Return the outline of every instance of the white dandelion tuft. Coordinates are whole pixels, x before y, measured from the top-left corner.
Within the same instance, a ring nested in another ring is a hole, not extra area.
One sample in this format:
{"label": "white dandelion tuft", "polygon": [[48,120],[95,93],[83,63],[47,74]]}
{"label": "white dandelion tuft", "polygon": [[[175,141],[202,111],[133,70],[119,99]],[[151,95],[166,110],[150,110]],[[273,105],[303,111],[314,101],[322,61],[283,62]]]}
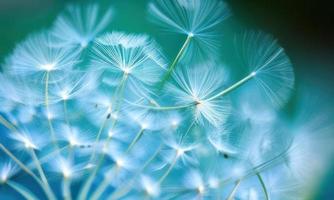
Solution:
{"label": "white dandelion tuft", "polygon": [[224,121],[229,114],[229,102],[226,97],[222,98],[209,99],[218,93],[224,86],[224,71],[222,70],[222,66],[216,66],[210,63],[195,66],[188,68],[185,66],[181,66],[182,69],[177,70],[173,77],[173,83],[168,85],[168,91],[173,94],[172,98],[174,98],[176,103],[182,105],[188,105],[193,109],[193,113],[194,119],[198,122],[202,124],[206,121],[215,126],[217,126],[224,122]]}
{"label": "white dandelion tuft", "polygon": [[253,76],[257,86],[264,96],[266,96],[268,101],[275,106],[281,107],[289,100],[294,86],[294,72],[290,61],[283,48],[278,43],[278,41],[271,36],[262,32],[250,31],[243,34],[240,38],[236,36],[236,47],[244,66],[248,69],[250,74]]}
{"label": "white dandelion tuft", "polygon": [[51,30],[52,34],[56,39],[55,45],[59,45],[61,47],[66,47],[70,46],[75,47],[79,47],[82,49],[86,48],[98,35],[105,31],[109,24],[112,18],[112,10],[108,9],[104,10],[96,4],[90,4],[92,5],[84,6],[72,5],[68,6],[64,12],[57,18]]}

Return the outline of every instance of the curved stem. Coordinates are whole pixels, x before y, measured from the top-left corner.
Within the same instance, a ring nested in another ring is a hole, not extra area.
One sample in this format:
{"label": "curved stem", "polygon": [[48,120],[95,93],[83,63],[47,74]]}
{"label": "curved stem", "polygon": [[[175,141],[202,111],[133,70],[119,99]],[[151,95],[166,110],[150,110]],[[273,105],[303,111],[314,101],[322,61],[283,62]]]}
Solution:
{"label": "curved stem", "polygon": [[[108,117],[104,117],[106,118],[104,119],[101,126],[100,127],[94,142],[95,146],[94,144],[95,147],[98,143],[100,139],[102,133],[107,123],[108,119]],[[89,160],[90,160],[91,163],[94,160],[96,152],[96,148],[94,148],[91,156]]]}
{"label": "curved stem", "polygon": [[180,139],[180,143],[179,141],[180,145],[182,143],[184,139],[188,134],[191,130],[195,124],[195,120],[193,121],[192,122],[184,134],[183,133]]}
{"label": "curved stem", "polygon": [[[252,73],[242,79],[229,87],[209,98],[203,100],[208,101],[210,101],[222,96],[226,95],[231,92],[238,88],[250,80],[255,77],[256,73],[254,72],[252,72]],[[154,106],[150,106],[142,105],[126,101],[129,104],[138,107],[147,109],[158,110],[175,110],[187,108],[191,107],[196,105],[196,102],[191,103],[183,105],[171,106],[163,107]]]}
{"label": "curved stem", "polygon": [[45,186],[45,187],[47,190],[47,194],[49,198],[50,199],[51,199],[55,200],[56,198],[51,189],[47,179],[41,165],[35,152],[34,149],[28,149],[31,151],[29,151],[35,163],[37,169],[42,181]]}
{"label": "curved stem", "polygon": [[106,198],[109,200],[117,199],[123,196],[128,193],[131,189],[132,185],[135,181],[137,176],[141,175],[140,174],[152,161],[159,153],[162,148],[163,145],[160,145],[154,153],[144,164],[137,172],[129,182],[123,183],[124,184],[120,186],[122,187],[118,187],[109,197]]}
{"label": "curved stem", "polygon": [[45,193],[49,198],[49,199],[53,199],[48,196],[50,196],[48,190],[43,183],[31,170],[14,155],[2,144],[0,142],[0,149],[10,157],[20,168],[34,179],[43,190]]}
{"label": "curved stem", "polygon": [[[71,182],[70,178],[64,177],[63,178],[62,190],[63,198],[66,200],[70,200],[72,199],[71,192]],[[64,114],[65,121],[67,125],[70,130],[71,134],[72,133],[72,129],[69,118],[68,117],[67,102],[64,98],[63,102],[63,106]],[[68,159],[72,160],[73,152],[72,146],[69,146],[68,153]],[[63,147],[62,149],[64,149]]]}
{"label": "curved stem", "polygon": [[[104,156],[106,155],[102,154],[99,159],[98,163],[94,168],[85,182],[83,186],[80,191],[80,194],[78,199],[86,199],[87,195],[94,180],[97,172],[101,165],[102,165],[104,158]],[[124,87],[125,87],[126,81],[128,77],[129,76],[125,74],[116,92],[116,97],[120,96],[116,102],[115,110],[116,114],[118,114],[119,108],[121,102],[120,99],[122,99]],[[100,128],[98,136],[97,135],[98,138],[95,143],[96,144],[99,140],[99,138],[105,126],[106,121],[104,122]],[[108,145],[110,141],[110,137],[108,137],[108,138],[104,145],[106,146]],[[113,122],[111,129],[113,129],[116,124],[116,120],[117,122],[116,118]],[[94,153],[93,153],[95,157],[95,147],[94,149]],[[109,113],[107,117],[106,119],[108,119]],[[90,159],[91,161],[92,159],[92,155]]]}
{"label": "curved stem", "polygon": [[79,193],[78,200],[86,199],[87,195],[94,180],[98,170],[100,166],[103,162],[104,158],[105,155],[103,153],[102,155],[99,159],[96,166],[94,167],[92,171],[89,175],[87,179],[85,181]]}
{"label": "curved stem", "polygon": [[260,183],[264,193],[266,200],[269,200],[269,195],[265,184],[262,177],[258,171],[256,174],[256,175]]}
{"label": "curved stem", "polygon": [[174,167],[177,162],[179,157],[178,156],[177,154],[176,154],[172,162],[169,167],[166,171],[161,177],[158,181],[158,184],[161,184],[166,178],[170,173]]}
{"label": "curved stem", "polygon": [[[46,155],[41,157],[39,160],[41,164],[45,163],[48,160],[57,154],[69,147],[70,146],[65,146],[61,148],[60,148],[55,151],[53,151],[50,153],[46,154]],[[35,167],[34,162],[29,162],[31,163],[27,164],[27,168],[32,169],[36,168]]]}
{"label": "curved stem", "polygon": [[68,178],[64,178],[63,181],[63,186],[62,190],[63,192],[63,196],[65,200],[70,200],[72,199],[71,192],[71,187],[70,189],[71,184],[71,180]]}
{"label": "curved stem", "polygon": [[238,188],[239,188],[241,181],[242,180],[238,180],[233,188],[231,192],[227,198],[227,200],[233,200]]}
{"label": "curved stem", "polygon": [[3,117],[4,116],[0,115],[0,124],[1,124],[7,128],[8,129],[14,131],[15,131],[18,129],[14,126],[16,125],[14,125]]}
{"label": "curved stem", "polygon": [[[96,200],[100,198],[100,197],[104,192],[110,183],[109,178],[105,177],[101,184],[99,184],[99,185],[96,190],[95,190],[90,198],[92,200]],[[115,176],[116,176],[119,169],[119,167],[117,167],[113,166],[110,173],[113,173],[114,170]]]}
{"label": "curved stem", "polygon": [[234,84],[215,95],[205,100],[208,101],[213,100],[221,96],[223,96],[229,93],[235,89],[239,87],[254,77],[256,74],[257,73],[253,72],[247,76]]}
{"label": "curved stem", "polygon": [[132,141],[128,147],[125,152],[125,154],[129,153],[137,142],[139,141],[143,134],[145,129],[140,129],[140,130],[136,135],[134,139]]}
{"label": "curved stem", "polygon": [[57,144],[55,135],[54,130],[52,123],[51,117],[48,115],[50,115],[49,100],[49,94],[48,96],[49,88],[49,84],[50,72],[48,71],[46,72],[45,83],[45,104],[47,115],[48,124],[51,136],[51,139],[55,147],[58,148],[58,144]]}
{"label": "curved stem", "polygon": [[[272,166],[276,163],[280,161],[282,158],[283,160],[286,153],[287,153],[290,148],[292,144],[292,142],[285,150],[276,156],[267,161],[264,162],[256,166],[249,170],[248,171],[245,175],[239,178],[239,180],[242,180],[252,176],[256,175],[256,173],[259,173],[267,169]],[[219,186],[221,187],[234,181],[236,180],[232,178],[227,178],[229,179],[221,180],[220,179]]]}
{"label": "curved stem", "polygon": [[38,198],[28,189],[22,185],[13,181],[7,181],[6,184],[12,188],[14,190],[23,196],[25,199],[30,200],[38,200]]}
{"label": "curved stem", "polygon": [[40,180],[27,166],[23,163],[14,155],[2,144],[0,142],[0,149],[10,157],[20,168],[34,179],[38,181],[40,181]]}
{"label": "curved stem", "polygon": [[177,64],[184,53],[186,49],[190,43],[191,39],[193,38],[193,34],[188,34],[188,35],[186,39],[178,53],[175,58],[168,70],[166,75],[164,77],[157,88],[162,89],[167,80],[169,79],[172,73],[177,65]]}
{"label": "curved stem", "polygon": [[65,121],[68,127],[71,129],[70,122],[68,117],[67,102],[64,98],[63,102],[63,106],[64,114]]}
{"label": "curved stem", "polygon": [[[93,200],[95,200],[99,198],[103,193],[108,186],[110,182],[110,179],[106,178],[104,178],[103,182],[99,185],[93,194],[91,198]],[[145,129],[140,129],[140,130],[136,135],[126,150],[124,154],[124,156],[130,152],[131,150],[140,139],[141,138],[143,134]],[[111,170],[113,170],[116,168],[113,166]],[[114,173],[117,174],[118,170]],[[116,169],[119,169],[118,166]]]}
{"label": "curved stem", "polygon": [[133,103],[126,100],[125,101],[125,102],[131,105],[142,108],[156,110],[176,110],[181,109],[188,108],[197,104],[194,103],[191,103],[183,105],[171,106],[165,106],[167,107],[161,106],[149,106]]}

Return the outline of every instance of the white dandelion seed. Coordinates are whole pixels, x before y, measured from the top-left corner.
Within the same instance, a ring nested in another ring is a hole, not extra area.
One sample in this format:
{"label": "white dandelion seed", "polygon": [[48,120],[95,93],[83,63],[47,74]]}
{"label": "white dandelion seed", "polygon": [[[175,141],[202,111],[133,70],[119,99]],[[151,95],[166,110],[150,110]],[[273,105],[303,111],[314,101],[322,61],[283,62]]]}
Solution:
{"label": "white dandelion seed", "polygon": [[[294,84],[294,74],[291,62],[290,61],[284,50],[272,36],[261,32],[250,31],[243,34],[240,38],[236,36],[236,46],[241,58],[244,63],[245,67],[249,69],[250,73],[256,82],[258,88],[271,104],[277,107],[282,106],[287,102],[293,90]],[[261,97],[261,94],[257,95]]]}
{"label": "white dandelion seed", "polygon": [[221,154],[226,158],[232,157],[236,156],[239,152],[240,149],[239,148],[237,145],[233,145],[233,133],[232,133],[225,128],[225,125],[222,125],[222,127],[217,128],[212,131],[208,134],[208,139],[211,145],[215,148],[217,152]]}
{"label": "white dandelion seed", "polygon": [[61,47],[69,47],[67,46],[79,47],[82,49],[86,48],[97,36],[105,30],[110,23],[112,17],[112,13],[111,9],[103,10],[96,4],[89,5],[81,6],[72,5],[68,6],[64,12],[57,18],[51,30],[52,34],[56,39],[56,44],[54,45],[59,45]]}
{"label": "white dandelion seed", "polygon": [[19,171],[17,166],[11,161],[1,161],[0,166],[0,183],[5,183],[13,176]]}
{"label": "white dandelion seed", "polygon": [[[67,47],[59,48],[53,46],[53,39],[51,35],[47,32],[39,32],[41,33],[34,34],[30,36],[16,47],[13,53],[9,58],[8,68],[7,70],[12,74],[17,76],[42,75],[43,76],[47,73],[54,73],[58,71],[65,70],[70,70],[78,61],[78,53],[72,49]],[[41,80],[42,76],[38,78]]]}
{"label": "white dandelion seed", "polygon": [[22,132],[22,131],[15,134],[11,135],[12,136],[10,137],[20,143],[17,144],[17,148],[20,149],[28,150],[33,149],[40,149],[41,147],[41,142],[40,137],[37,141],[36,139],[37,139],[36,135],[31,135],[33,134],[26,132]]}
{"label": "white dandelion seed", "polygon": [[55,101],[67,101],[76,98],[81,98],[85,96],[88,96],[93,90],[97,88],[99,84],[98,81],[99,78],[101,73],[96,71],[80,72],[82,71],[69,71],[65,76],[64,80],[57,82],[50,87],[50,92],[54,97],[55,95]]}
{"label": "white dandelion seed", "polygon": [[158,197],[160,193],[160,188],[159,184],[155,182],[152,178],[148,176],[142,175],[140,179],[141,184],[145,193],[152,197]]}
{"label": "white dandelion seed", "polygon": [[93,48],[94,54],[91,61],[92,63],[92,67],[96,67],[104,69],[107,73],[105,79],[109,76],[111,80],[118,80],[122,79],[126,82],[127,88],[133,89],[133,91],[139,90],[148,93],[150,92],[149,88],[159,81],[165,70],[165,64],[164,59],[159,49],[154,42],[148,36],[144,35],[125,34],[120,32],[113,32],[105,34],[97,39]]}
{"label": "white dandelion seed", "polygon": [[[172,96],[178,104],[184,105],[193,104],[193,114],[196,121],[202,124],[206,121],[215,126],[217,126],[224,122],[226,118],[229,114],[229,106],[228,99],[224,98],[209,99],[214,95],[220,90],[224,87],[224,74],[220,67],[215,67],[211,65],[202,64],[191,68],[191,69],[184,67],[176,72],[173,77],[173,83],[168,85],[168,91],[174,95]],[[212,70],[208,70],[209,67]]]}
{"label": "white dandelion seed", "polygon": [[[198,58],[200,56],[214,54],[217,46],[220,34],[217,30],[218,25],[231,15],[227,6],[223,1],[215,0],[172,0],[168,1],[160,0],[149,3],[149,13],[150,15],[149,20],[168,31],[176,32],[187,35],[188,37],[180,51],[185,51],[187,48],[187,52],[193,54]],[[203,52],[207,52],[211,52],[207,54],[203,54]]]}

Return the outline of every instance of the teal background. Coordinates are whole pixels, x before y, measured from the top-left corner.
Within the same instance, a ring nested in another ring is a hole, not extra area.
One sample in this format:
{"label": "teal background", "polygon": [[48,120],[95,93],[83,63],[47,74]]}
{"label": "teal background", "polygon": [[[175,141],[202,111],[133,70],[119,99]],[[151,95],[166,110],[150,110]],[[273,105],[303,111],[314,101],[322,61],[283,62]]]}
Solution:
{"label": "teal background", "polygon": [[[256,0],[252,1],[232,0],[228,0],[234,14],[234,16],[228,20],[221,27],[224,31],[224,37],[221,39],[226,42],[224,47],[221,53],[226,62],[229,62],[228,57],[229,53],[228,49],[232,49],[230,40],[235,32],[241,31],[244,27],[252,29],[260,29],[272,34],[279,40],[280,44],[284,47],[294,66],[296,77],[296,92],[292,99],[284,110],[292,116],[295,111],[295,105],[299,98],[301,85],[312,85],[319,89],[320,93],[330,101],[334,92],[333,88],[334,84],[333,72],[334,68],[334,29],[333,25],[334,17],[333,7],[325,2],[305,1],[282,1]],[[29,34],[33,32],[45,29],[51,26],[55,18],[64,8],[69,3],[76,3],[83,4],[94,1],[81,0],[0,0],[0,63],[3,63],[4,58],[11,53],[16,44],[23,40]],[[109,30],[118,30],[137,33],[148,33],[158,40],[170,59],[174,56],[180,47],[184,39],[183,37],[172,34],[162,33],[154,26],[148,22],[146,12],[146,0],[104,0],[98,2],[105,6],[112,6],[114,10],[114,18],[111,25],[109,26]],[[324,177],[323,183],[319,186],[318,193],[309,199],[334,199],[334,163],[333,161],[333,166]]]}

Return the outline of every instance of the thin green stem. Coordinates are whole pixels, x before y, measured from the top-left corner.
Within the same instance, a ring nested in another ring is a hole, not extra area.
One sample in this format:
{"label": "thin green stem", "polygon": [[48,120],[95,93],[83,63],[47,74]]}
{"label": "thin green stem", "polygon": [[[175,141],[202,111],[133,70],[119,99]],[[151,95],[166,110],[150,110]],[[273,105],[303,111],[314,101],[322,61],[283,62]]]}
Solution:
{"label": "thin green stem", "polygon": [[145,129],[140,129],[138,133],[137,133],[135,137],[130,144],[125,152],[125,154],[129,153],[138,141],[139,141],[143,134]]}
{"label": "thin green stem", "polygon": [[[222,96],[226,95],[231,92],[238,88],[250,80],[255,77],[256,73],[254,72],[253,72],[239,81],[227,88],[213,96],[209,98],[205,99],[205,101],[210,101]],[[188,108],[196,105],[196,102],[191,103],[183,105],[171,106],[150,106],[142,105],[126,101],[129,104],[138,107],[146,109],[159,110],[163,111],[166,110],[175,110]]]}
{"label": "thin green stem", "polygon": [[70,185],[71,187],[71,182],[70,178],[65,178],[64,176],[63,181],[63,186],[62,190],[63,192],[63,196],[65,200],[71,200],[72,198],[71,194],[71,190]]}
{"label": "thin green stem", "polygon": [[30,200],[38,200],[38,198],[28,189],[22,185],[13,181],[7,181],[6,184],[12,188],[14,190],[23,196],[25,199]]}
{"label": "thin green stem", "polygon": [[58,143],[57,145],[56,139],[52,122],[51,117],[48,115],[52,114],[50,113],[49,102],[49,94],[48,96],[49,90],[49,86],[50,72],[48,71],[46,72],[45,83],[45,108],[46,108],[48,124],[51,136],[51,139],[55,147],[58,148]]}
{"label": "thin green stem", "polygon": [[237,180],[236,183],[231,192],[227,198],[227,200],[233,200],[236,193],[240,185],[241,181],[242,180]]}
{"label": "thin green stem", "polygon": [[43,190],[45,193],[49,198],[50,199],[52,199],[52,194],[51,197],[48,190],[45,186],[45,185],[32,171],[23,163],[14,155],[2,144],[0,142],[0,149],[10,157],[20,168],[34,179],[39,185]]}
{"label": "thin green stem", "polygon": [[14,126],[16,125],[14,125],[3,117],[4,116],[0,115],[0,124],[4,125],[7,129],[14,131],[15,131],[18,129]]}
{"label": "thin green stem", "polygon": [[188,35],[185,41],[175,58],[168,70],[166,74],[160,83],[158,87],[160,89],[162,89],[167,80],[169,79],[171,75],[185,51],[190,43],[191,39],[193,38],[193,34],[188,34]]}
{"label": "thin green stem", "polygon": [[[108,119],[108,117],[105,117],[102,123],[102,125],[101,125],[97,134],[97,138],[96,136],[94,144],[95,147],[97,145],[99,141],[103,131],[107,123]],[[94,148],[92,154],[90,158],[90,162],[92,162],[95,158],[96,152],[96,148]]]}
{"label": "thin green stem", "polygon": [[262,177],[260,173],[258,172],[257,171],[256,175],[260,183],[264,193],[265,197],[266,200],[269,200],[269,196],[266,186]]}
{"label": "thin green stem", "polygon": [[[281,163],[281,158],[282,160],[290,148],[292,144],[292,142],[285,150],[276,156],[256,166],[249,170],[248,171],[244,176],[240,177],[239,176],[239,180],[243,180],[249,177],[254,176],[257,174],[255,173],[259,173],[269,168],[270,167],[274,166],[275,163]],[[227,178],[229,179],[222,180],[219,182],[219,186],[221,187],[235,181],[235,179],[233,178]]]}
{"label": "thin green stem", "polygon": [[181,144],[186,136],[187,136],[195,124],[195,121],[192,121],[192,122],[184,134],[183,133],[180,139],[180,142],[179,143]]}
{"label": "thin green stem", "polygon": [[174,158],[169,167],[161,177],[158,181],[158,184],[162,184],[164,180],[165,180],[172,170],[177,162],[179,158],[180,157],[176,154],[178,153],[176,153]]}
{"label": "thin green stem", "polygon": [[[52,158],[59,153],[69,147],[70,146],[65,146],[63,147],[51,152],[51,153],[46,154],[48,155],[43,156],[39,159],[41,164],[45,163],[46,162],[51,158]],[[30,169],[34,169],[35,167],[34,162],[32,162],[28,164],[27,163],[27,167]]]}
{"label": "thin green stem", "polygon": [[127,101],[125,102],[127,103],[134,106],[147,109],[156,110],[162,110],[160,111],[169,110],[176,110],[181,109],[188,108],[192,106],[193,106],[197,105],[195,103],[191,103],[183,105],[171,106],[165,106],[167,107],[161,106],[148,106],[134,103]]}
{"label": "thin green stem", "polygon": [[223,96],[229,93],[237,88],[238,88],[245,83],[254,77],[257,74],[254,72],[250,74],[244,78],[227,88],[213,96],[205,100],[208,101],[213,100],[221,96]]}
{"label": "thin green stem", "polygon": [[40,180],[28,167],[17,158],[16,157],[16,156],[9,151],[4,145],[0,143],[0,146],[1,150],[9,156],[21,169],[33,178],[38,181],[40,181]]}
{"label": "thin green stem", "polygon": [[[97,172],[101,165],[102,165],[105,155],[103,154],[102,154],[99,159],[98,164],[95,166],[93,170],[89,175],[83,186],[80,191],[79,200],[84,199],[86,199],[87,195],[94,180]],[[117,97],[120,96],[116,102],[115,109],[116,115],[118,115],[119,107],[121,102],[120,99],[122,99],[123,93],[123,92],[128,76],[129,75],[125,74],[118,88],[117,87],[116,95]],[[107,146],[109,143],[111,138],[109,137],[108,137],[104,145],[105,146]],[[117,122],[116,118],[113,122],[111,129],[113,129],[116,124],[116,120]],[[99,132],[102,131],[98,135],[102,133],[103,129],[104,129],[105,125],[102,125]],[[95,153],[95,148],[94,150],[94,155]],[[89,159],[92,160],[92,157]],[[99,140],[98,138],[97,143]]]}
{"label": "thin green stem", "polygon": [[71,128],[70,119],[69,121],[68,113],[67,104],[67,100],[64,99],[63,101],[63,105],[64,115],[65,121],[70,130],[71,131],[72,131]]}
{"label": "thin green stem", "polygon": [[136,179],[141,173],[153,160],[159,153],[161,150],[163,145],[160,145],[154,153],[142,166],[136,173],[130,181],[128,182],[123,183],[123,185],[122,185],[115,190],[109,197],[107,197],[108,200],[112,200],[117,199],[123,196],[128,193],[131,189],[132,185],[135,181]]}
{"label": "thin green stem", "polygon": [[99,168],[103,162],[104,158],[105,155],[103,153],[102,155],[99,159],[96,166],[93,169],[84,183],[84,185],[82,186],[77,199],[79,200],[84,199],[86,199],[87,195],[94,180],[96,175]]}
{"label": "thin green stem", "polygon": [[[104,178],[103,182],[99,185],[93,194],[91,198],[93,200],[95,200],[99,198],[103,193],[109,184],[110,180],[108,178]],[[138,141],[139,141],[143,134],[145,129],[140,129],[140,130],[136,135],[126,150],[124,154],[124,156],[128,154],[132,149]],[[111,170],[113,170],[115,169],[113,166]],[[117,172],[116,170],[115,175]]]}
{"label": "thin green stem", "polygon": [[38,172],[44,185],[47,190],[47,196],[51,199],[55,200],[56,198],[53,192],[52,191],[47,179],[45,175],[44,170],[43,170],[40,162],[34,150],[35,149],[29,149],[29,151],[33,159],[33,161],[34,161]]}
{"label": "thin green stem", "polygon": [[[96,200],[100,198],[100,197],[104,192],[110,183],[110,182],[106,176],[100,185],[99,183],[99,185],[96,190],[95,190],[90,198],[92,200]],[[114,167],[113,166],[112,171],[115,171],[115,174],[116,176],[119,169],[119,167]],[[111,171],[110,173],[112,173]]]}

